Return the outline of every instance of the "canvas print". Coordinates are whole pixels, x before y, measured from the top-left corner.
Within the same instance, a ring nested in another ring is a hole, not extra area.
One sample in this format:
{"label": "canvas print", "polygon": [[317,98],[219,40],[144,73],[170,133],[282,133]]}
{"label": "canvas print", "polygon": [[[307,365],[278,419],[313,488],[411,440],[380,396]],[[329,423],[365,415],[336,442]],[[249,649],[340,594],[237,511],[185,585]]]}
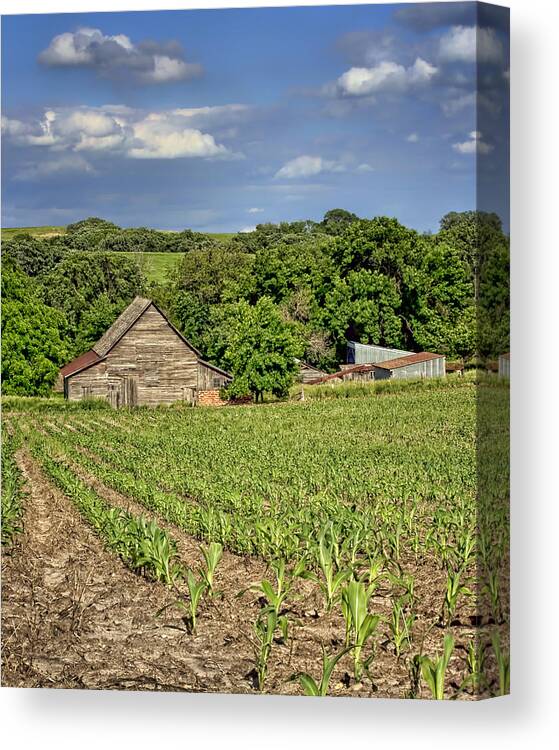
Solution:
{"label": "canvas print", "polygon": [[14,687],[203,692],[475,701],[508,694],[510,687],[509,598],[509,10],[475,1],[438,3],[23,15],[2,17],[2,686]]}

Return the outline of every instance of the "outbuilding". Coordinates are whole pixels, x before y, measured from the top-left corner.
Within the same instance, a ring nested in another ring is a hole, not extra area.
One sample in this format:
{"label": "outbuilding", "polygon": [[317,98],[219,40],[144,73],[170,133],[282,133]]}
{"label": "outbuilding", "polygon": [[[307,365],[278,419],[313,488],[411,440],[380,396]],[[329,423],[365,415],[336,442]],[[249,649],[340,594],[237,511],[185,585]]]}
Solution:
{"label": "outbuilding", "polygon": [[136,297],[92,348],[63,367],[60,372],[65,399],[76,401],[91,398],[106,399],[113,407],[127,406],[169,404],[178,401],[199,404],[219,403],[219,389],[231,382],[233,376],[218,367],[202,359],[200,352],[176,329],[155,303],[148,299]]}
{"label": "outbuilding", "polygon": [[504,378],[510,378],[510,353],[505,353],[498,356],[498,373],[499,377]]}
{"label": "outbuilding", "polygon": [[375,380],[390,379],[400,379],[444,377],[446,372],[445,363],[445,356],[426,352],[419,352],[385,361],[374,365],[375,371]]}

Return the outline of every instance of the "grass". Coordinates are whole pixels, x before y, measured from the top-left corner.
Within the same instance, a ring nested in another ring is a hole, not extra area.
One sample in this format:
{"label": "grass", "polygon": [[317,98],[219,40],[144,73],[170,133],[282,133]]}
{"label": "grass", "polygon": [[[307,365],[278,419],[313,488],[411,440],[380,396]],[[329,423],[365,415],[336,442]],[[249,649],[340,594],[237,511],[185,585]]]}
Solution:
{"label": "grass", "polygon": [[21,233],[26,233],[36,237],[55,236],[53,235],[65,234],[65,226],[38,226],[34,227],[8,228],[2,228],[1,233],[3,240],[8,240]]}
{"label": "grass", "polygon": [[168,275],[177,265],[184,254],[180,253],[153,252],[149,253],[130,253],[114,253],[118,255],[124,255],[136,259],[142,271],[150,282],[161,283],[165,283],[168,279]]}

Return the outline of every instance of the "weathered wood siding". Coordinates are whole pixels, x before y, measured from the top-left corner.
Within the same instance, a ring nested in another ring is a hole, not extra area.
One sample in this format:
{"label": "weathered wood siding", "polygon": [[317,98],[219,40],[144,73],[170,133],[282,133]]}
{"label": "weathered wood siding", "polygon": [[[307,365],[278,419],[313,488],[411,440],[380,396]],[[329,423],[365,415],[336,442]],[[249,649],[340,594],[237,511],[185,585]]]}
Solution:
{"label": "weathered wood siding", "polygon": [[107,355],[105,359],[83,371],[67,378],[67,397],[72,400],[81,400],[88,397],[105,398],[115,406],[168,404],[180,400],[195,402],[198,389],[199,368],[197,355],[173,330],[154,306],[150,305],[130,329]]}
{"label": "weathered wood siding", "polygon": [[315,380],[327,374],[326,373],[316,368],[311,367],[305,363],[299,363],[299,370],[297,378],[300,383],[306,384]]}
{"label": "weathered wood siding", "polygon": [[202,362],[198,361],[198,388],[200,391],[213,390],[222,388],[230,382],[230,378],[215,370]]}

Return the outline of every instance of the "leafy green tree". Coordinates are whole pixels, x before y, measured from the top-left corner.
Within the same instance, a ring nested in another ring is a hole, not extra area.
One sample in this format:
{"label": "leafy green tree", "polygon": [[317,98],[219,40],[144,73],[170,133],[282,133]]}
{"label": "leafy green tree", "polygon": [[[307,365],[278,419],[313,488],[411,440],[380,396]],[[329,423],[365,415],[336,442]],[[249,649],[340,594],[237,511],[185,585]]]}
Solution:
{"label": "leafy green tree", "polygon": [[53,270],[43,277],[43,292],[46,303],[64,312],[74,336],[78,335],[82,320],[103,294],[109,303],[119,305],[121,309],[145,288],[146,282],[135,259],[114,253],[84,253],[74,252],[68,254]]}
{"label": "leafy green tree", "polygon": [[362,343],[376,343],[381,345],[398,347],[402,345],[402,322],[399,315],[401,299],[395,280],[377,271],[362,270],[351,270],[345,277],[339,278],[325,298],[323,313],[324,327],[331,332],[337,347],[339,357],[343,356],[347,339],[358,341]]}
{"label": "leafy green tree", "polygon": [[253,395],[256,402],[263,399],[263,393],[268,392],[279,397],[284,397],[293,383],[297,365],[294,359],[302,353],[289,323],[284,321],[279,310],[268,297],[262,297],[253,307],[244,301],[238,302],[233,312],[234,320],[224,358],[226,364],[233,375],[233,381],[230,387],[231,396]]}
{"label": "leafy green tree", "polygon": [[15,262],[24,273],[33,277],[49,271],[63,258],[68,250],[62,245],[53,241],[39,239],[27,233],[18,233],[11,239],[2,243],[2,255],[4,260],[10,259]]}
{"label": "leafy green tree", "polygon": [[108,294],[105,292],[100,295],[83,314],[75,341],[75,351],[76,355],[81,354],[90,349],[113,323],[122,311],[122,305],[117,302],[112,302]]}
{"label": "leafy green tree", "polygon": [[353,213],[343,209],[338,208],[336,209],[332,209],[326,212],[320,225],[327,233],[336,235],[342,233],[352,222],[359,220],[359,217]]}
{"label": "leafy green tree", "polygon": [[57,377],[59,368],[69,359],[70,351],[69,343],[66,337],[66,321],[62,313],[44,304],[37,292],[36,285],[10,261],[4,261],[2,272],[2,390],[5,395],[48,395]]}

